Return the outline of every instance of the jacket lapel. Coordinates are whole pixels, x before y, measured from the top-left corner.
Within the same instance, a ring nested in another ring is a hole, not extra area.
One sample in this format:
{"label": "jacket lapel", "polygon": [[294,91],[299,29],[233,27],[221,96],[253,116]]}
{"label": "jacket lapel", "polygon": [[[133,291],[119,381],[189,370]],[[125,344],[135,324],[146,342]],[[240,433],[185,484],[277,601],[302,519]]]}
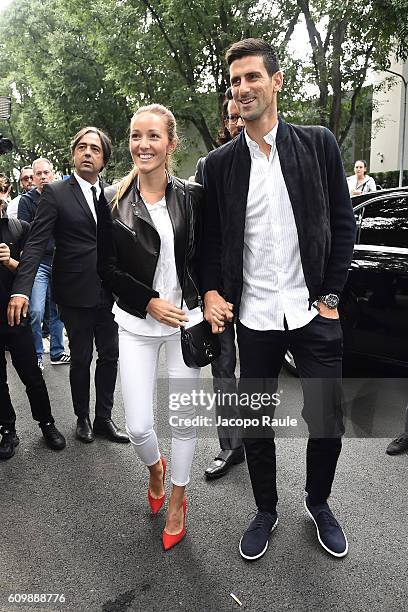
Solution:
{"label": "jacket lapel", "polygon": [[231,158],[231,165],[228,173],[227,184],[227,192],[233,196],[229,203],[231,207],[229,214],[230,220],[235,219],[236,226],[241,229],[242,236],[244,231],[245,225],[246,211],[250,177],[251,161],[249,150],[245,138],[243,129],[235,142],[235,149]]}
{"label": "jacket lapel", "polygon": [[91,222],[96,231],[96,223],[89,206],[78,183],[72,174],[68,180],[77,201],[80,205],[88,218]]}

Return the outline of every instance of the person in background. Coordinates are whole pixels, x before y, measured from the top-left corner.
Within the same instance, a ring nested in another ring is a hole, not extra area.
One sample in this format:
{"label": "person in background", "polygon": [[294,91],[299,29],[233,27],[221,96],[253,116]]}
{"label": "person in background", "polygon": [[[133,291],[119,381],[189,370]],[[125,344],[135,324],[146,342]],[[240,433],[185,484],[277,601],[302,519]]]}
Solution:
{"label": "person in background", "polygon": [[[53,238],[50,238],[35,278],[30,299],[30,317],[39,368],[43,371],[44,367],[43,355],[44,349],[42,327],[45,311],[46,303],[48,303],[49,316],[48,321],[50,336],[50,359],[52,365],[69,364],[71,358],[64,350],[63,324],[59,317],[56,305],[49,293],[51,282],[53,260],[55,243]],[[32,168],[35,188],[21,196],[18,206],[18,219],[25,221],[31,225],[34,221],[37,211],[41,195],[45,186],[54,180],[54,171],[51,162],[44,158],[38,158],[33,163]]]}
{"label": "person in background", "polygon": [[[194,183],[187,184],[170,174],[170,160],[178,141],[175,118],[170,110],[159,104],[153,104],[138,109],[131,119],[129,147],[134,165],[130,173],[118,184],[106,189],[106,198],[112,205],[112,213],[107,203],[98,206],[98,273],[118,300],[112,309],[119,328],[119,354],[121,385],[126,417],[126,429],[135,451],[149,472],[148,501],[153,514],[157,514],[165,502],[166,461],[161,455],[154,425],[153,407],[160,348],[164,347],[166,351],[170,398],[193,390],[201,369],[186,367],[181,350],[180,327],[193,325],[202,321],[197,274],[197,242],[203,193],[201,186]],[[171,468],[172,488],[162,540],[165,551],[178,544],[185,535],[186,507],[185,488],[189,482],[196,441],[195,427],[188,422],[194,414],[194,406],[188,401],[169,414],[172,433]]]}
{"label": "person in background", "polygon": [[18,375],[25,387],[33,418],[38,422],[47,446],[54,450],[62,450],[66,444],[64,437],[55,426],[46,385],[39,368],[37,362],[33,339],[28,317],[25,317],[22,325],[15,327],[10,327],[7,322],[7,306],[10,296],[16,271],[19,264],[20,254],[23,249],[29,230],[29,224],[13,218],[9,219],[5,210],[4,200],[0,200],[0,432],[1,436],[0,447],[0,460],[5,460],[12,457],[19,442],[15,427],[16,415],[11,400],[7,380],[7,363],[5,355],[5,346],[9,350],[13,364]]}
{"label": "person in background", "polygon": [[10,202],[9,196],[11,191],[11,182],[9,178],[4,174],[0,172],[0,204],[5,212],[6,211]]}
{"label": "person in background", "polygon": [[[111,295],[104,287],[97,273],[96,215],[95,206],[102,189],[99,174],[108,162],[111,154],[111,142],[107,135],[96,127],[88,126],[76,133],[71,143],[71,152],[74,171],[68,180],[52,181],[45,184],[14,283],[8,310],[9,326],[19,325],[28,308],[29,299],[36,274],[46,252],[51,238],[56,242],[52,270],[52,293],[68,335],[71,356],[70,371],[70,383],[73,406],[77,420],[75,436],[83,443],[92,443],[98,435],[117,443],[129,443],[129,438],[113,423],[112,412],[117,372],[118,348],[118,331],[111,311],[113,299]],[[98,356],[95,369],[95,418],[92,426],[90,420],[90,394],[91,366],[95,345]],[[42,181],[46,169],[42,167]]]}
{"label": "person in background", "polygon": [[373,178],[366,174],[367,170],[367,162],[364,160],[356,160],[354,167],[354,175],[347,178],[347,180],[350,196],[362,195],[362,193],[375,192],[377,187]]}
{"label": "person in background", "polygon": [[[214,393],[220,392],[222,398],[227,398],[229,394],[236,394],[237,386],[235,373],[236,363],[235,326],[232,322],[219,337],[221,346],[221,355],[211,363]],[[232,466],[241,463],[245,460],[245,456],[239,428],[218,425],[218,434],[220,451],[214,459],[212,463],[205,471],[205,476],[208,480],[220,478],[226,474]],[[221,124],[217,139],[217,145],[220,146],[238,136],[243,128],[244,124],[232,95],[230,86],[226,91],[221,112]],[[238,409],[232,402],[225,405],[216,404],[216,418],[236,418]],[[203,185],[203,170],[206,157],[198,159],[194,180]]]}
{"label": "person in background", "polygon": [[8,218],[17,218],[18,214],[18,206],[21,196],[26,193],[32,188],[33,184],[33,170],[31,166],[25,166],[21,169],[19,181],[20,187],[20,194],[13,198],[10,203],[7,209],[7,214]]}

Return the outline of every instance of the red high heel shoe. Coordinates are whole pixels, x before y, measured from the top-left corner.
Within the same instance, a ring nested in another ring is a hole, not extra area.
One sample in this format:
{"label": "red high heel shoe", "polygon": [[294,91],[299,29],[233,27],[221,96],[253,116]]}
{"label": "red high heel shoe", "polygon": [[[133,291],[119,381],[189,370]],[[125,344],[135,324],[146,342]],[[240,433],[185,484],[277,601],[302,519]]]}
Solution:
{"label": "red high heel shoe", "polygon": [[[147,495],[152,514],[154,515],[158,513],[162,507],[165,501],[166,496],[165,494],[159,498],[155,498],[151,496],[150,489],[148,489],[148,495]],[[160,457],[163,469],[163,484],[164,486],[166,471],[166,460],[162,457]]]}
{"label": "red high heel shoe", "polygon": [[183,526],[181,531],[176,534],[171,534],[167,533],[165,529],[163,530],[162,537],[162,541],[164,550],[166,551],[178,544],[182,540],[186,534],[186,499],[184,496],[183,503]]}

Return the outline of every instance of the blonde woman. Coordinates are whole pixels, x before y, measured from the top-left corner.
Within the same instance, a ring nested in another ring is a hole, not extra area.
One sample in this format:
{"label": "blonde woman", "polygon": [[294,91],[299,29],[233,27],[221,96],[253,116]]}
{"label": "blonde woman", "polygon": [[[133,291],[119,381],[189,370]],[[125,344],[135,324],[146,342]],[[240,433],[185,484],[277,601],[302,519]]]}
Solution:
{"label": "blonde woman", "polygon": [[[137,109],[131,121],[129,146],[134,165],[132,171],[119,183],[107,189],[105,195],[110,207],[102,198],[98,207],[98,269],[100,276],[117,298],[113,310],[119,329],[119,355],[122,393],[125,407],[127,433],[141,461],[149,469],[148,501],[153,515],[160,510],[165,500],[166,460],[161,456],[157,436],[153,426],[153,401],[160,347],[164,346],[166,351],[170,393],[179,392],[193,387],[199,376],[199,369],[188,368],[183,361],[180,342],[180,327],[194,325],[202,320],[196,268],[196,243],[202,198],[202,187],[190,182],[187,191],[184,182],[169,173],[170,158],[178,143],[175,118],[167,108],[154,104]],[[172,414],[171,490],[162,544],[167,551],[185,536],[186,503],[185,488],[189,481],[196,440],[195,428],[184,423],[194,414],[192,405],[182,406]],[[181,308],[181,290],[184,282],[184,301]]]}

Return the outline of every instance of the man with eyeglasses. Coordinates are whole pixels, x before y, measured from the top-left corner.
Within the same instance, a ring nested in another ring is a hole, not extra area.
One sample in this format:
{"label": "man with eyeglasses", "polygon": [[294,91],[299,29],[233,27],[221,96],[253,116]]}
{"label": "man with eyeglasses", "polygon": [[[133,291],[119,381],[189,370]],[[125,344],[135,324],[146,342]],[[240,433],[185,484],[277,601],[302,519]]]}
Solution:
{"label": "man with eyeglasses", "polygon": [[18,205],[22,195],[28,192],[32,188],[33,184],[33,171],[31,166],[25,166],[21,169],[19,182],[20,184],[20,194],[15,197],[11,201],[8,206],[7,211],[8,218],[17,218],[18,212]]}
{"label": "man with eyeglasses", "polygon": [[[238,409],[232,400],[227,402],[226,398],[230,397],[234,398],[237,391],[237,386],[235,372],[236,364],[235,325],[231,323],[220,337],[221,349],[221,355],[211,364],[214,394],[222,398],[221,403],[216,403],[216,411],[217,423],[222,419],[236,417]],[[218,425],[218,434],[220,451],[211,464],[205,471],[205,476],[207,480],[217,479],[225,475],[234,465],[244,462],[245,456],[239,429]],[[228,88],[223,102],[221,114],[221,124],[217,139],[217,145],[220,146],[237,137],[243,128],[244,124],[237,107],[232,97],[231,88]],[[203,169],[206,157],[198,159],[196,172],[194,180],[203,185]]]}
{"label": "man with eyeglasses", "polygon": [[[30,317],[39,368],[43,371],[44,367],[43,355],[44,351],[42,332],[42,326],[49,287],[51,282],[52,266],[55,245],[54,240],[50,239],[34,280],[30,302]],[[50,161],[44,158],[38,158],[33,163],[34,189],[21,196],[18,207],[18,219],[25,221],[32,224],[36,216],[38,206],[42,192],[45,186],[54,180],[54,174],[53,167]],[[55,302],[50,297],[48,301],[49,309],[50,357],[52,365],[69,364],[70,356],[65,352],[64,347],[63,324],[60,320]]]}

